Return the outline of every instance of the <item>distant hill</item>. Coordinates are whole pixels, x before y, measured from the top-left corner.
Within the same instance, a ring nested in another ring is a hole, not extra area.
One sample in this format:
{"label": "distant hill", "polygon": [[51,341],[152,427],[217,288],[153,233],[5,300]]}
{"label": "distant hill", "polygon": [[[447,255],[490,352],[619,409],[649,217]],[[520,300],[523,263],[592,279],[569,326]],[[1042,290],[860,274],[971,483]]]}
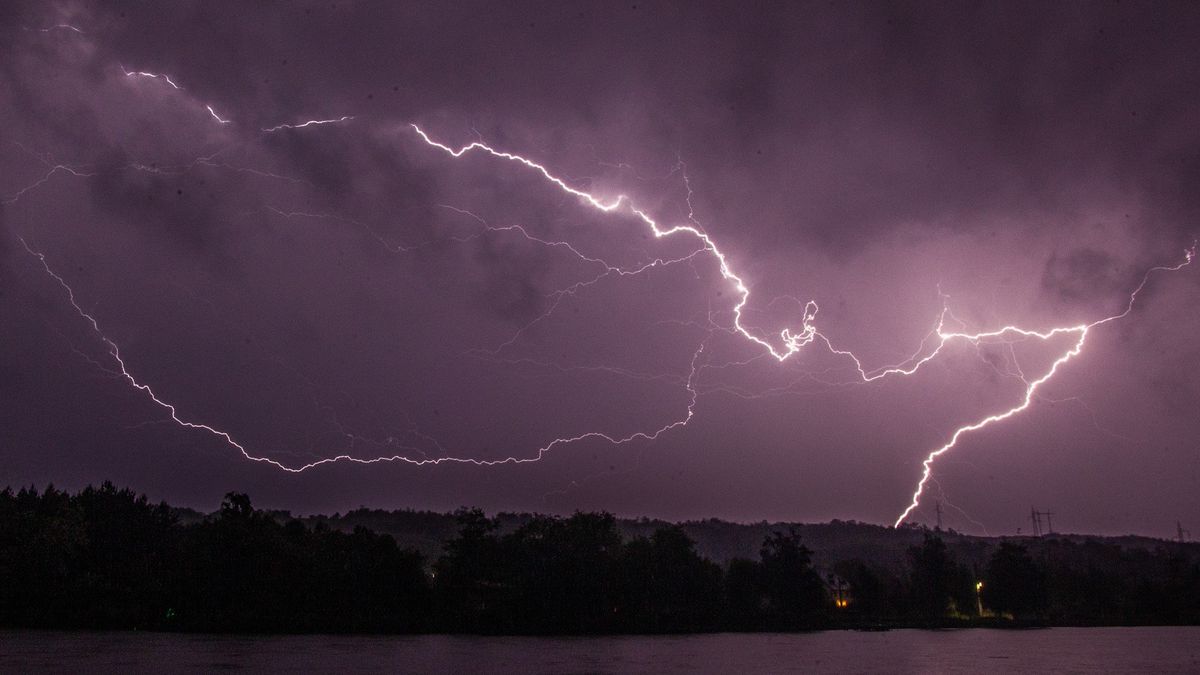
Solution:
{"label": "distant hill", "polygon": [[[618,526],[625,538],[648,537],[660,528],[677,523],[696,543],[696,550],[702,556],[724,565],[734,558],[757,559],[763,540],[772,532],[794,528],[813,553],[814,566],[825,571],[838,561],[856,559],[870,561],[876,566],[898,572],[907,566],[907,548],[920,544],[928,529],[918,526],[896,528],[853,521],[836,520],[826,523],[763,522],[746,524],[713,519],[673,523],[664,520],[642,518],[638,519],[618,519]],[[442,554],[443,543],[457,534],[458,528],[454,514],[404,509],[391,511],[363,508],[340,514],[295,517],[285,511],[272,512],[279,521],[299,520],[311,527],[320,521],[332,529],[348,532],[359,526],[394,536],[399,546],[417,549],[430,563]],[[1200,560],[1200,543],[1179,544],[1168,540],[1130,535],[1113,537],[1096,535],[1056,534],[1039,537],[1028,536],[984,537],[943,530],[939,534],[956,558],[971,568],[982,569],[999,541],[1019,541],[1035,554],[1053,542],[1068,541],[1150,551],[1169,546],[1184,551],[1189,559]],[[504,532],[513,530],[531,519],[533,514],[497,513]],[[191,522],[204,518],[204,514],[190,509],[176,509],[182,522]]]}

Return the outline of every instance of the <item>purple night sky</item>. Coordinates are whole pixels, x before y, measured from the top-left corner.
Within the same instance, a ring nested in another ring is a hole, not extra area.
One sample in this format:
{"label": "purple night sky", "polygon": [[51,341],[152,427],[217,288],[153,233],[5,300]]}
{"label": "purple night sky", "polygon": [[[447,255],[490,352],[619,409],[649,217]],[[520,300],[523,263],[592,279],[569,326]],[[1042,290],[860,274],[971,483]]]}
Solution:
{"label": "purple night sky", "polygon": [[[1200,228],[1200,7],[1194,3],[662,4],[637,3],[128,3],[2,3],[0,19],[0,484],[78,487],[109,478],[174,503],[212,509],[227,490],[248,491],[259,505],[304,513],[357,507],[566,511],[601,508],[622,515],[893,522],[909,503],[927,453],[947,443],[956,429],[1012,408],[1079,336],[951,340],[913,372],[864,383],[846,349],[869,371],[931,356],[944,306],[944,333],[1079,326],[1122,313],[1149,268],[1181,265]],[[1015,533],[1036,505],[1063,531],[1171,535],[1177,520],[1200,529],[1200,267],[1152,272],[1128,316],[1089,328],[1081,353],[1061,366],[1022,413],[965,435],[937,461],[913,520],[929,523],[941,498],[947,526],[971,533]],[[295,468],[330,456],[531,460],[552,440],[598,432],[617,438],[678,426],[616,445],[596,436],[554,446],[537,462],[497,465],[334,462],[295,474],[248,458],[209,430],[184,428],[131,381],[37,253],[119,350],[129,373],[187,420],[226,432],[250,453]],[[630,202],[665,229],[681,225],[705,231],[750,292],[739,324],[778,351],[804,328],[805,303],[819,304],[811,342],[782,362],[733,328],[739,291],[690,231],[657,239]],[[474,149],[457,158],[423,140],[411,124],[455,150],[474,141],[536,161],[571,188],[623,205],[605,214],[525,165]]]}

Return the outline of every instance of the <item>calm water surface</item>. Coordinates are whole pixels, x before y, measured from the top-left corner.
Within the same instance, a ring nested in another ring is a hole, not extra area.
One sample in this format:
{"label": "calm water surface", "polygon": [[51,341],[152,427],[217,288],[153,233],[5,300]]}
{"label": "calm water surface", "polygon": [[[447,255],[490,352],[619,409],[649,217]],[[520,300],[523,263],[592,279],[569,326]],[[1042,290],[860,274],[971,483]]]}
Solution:
{"label": "calm water surface", "polygon": [[986,630],[857,632],[842,631],[802,634],[722,634],[697,636],[574,638],[453,637],[449,636],[386,637],[299,636],[249,637],[139,633],[0,631],[0,673],[51,672],[269,672],[544,673],[836,672],[867,673],[1107,672],[1200,673],[1200,627],[1166,628],[1064,628],[1014,631]]}

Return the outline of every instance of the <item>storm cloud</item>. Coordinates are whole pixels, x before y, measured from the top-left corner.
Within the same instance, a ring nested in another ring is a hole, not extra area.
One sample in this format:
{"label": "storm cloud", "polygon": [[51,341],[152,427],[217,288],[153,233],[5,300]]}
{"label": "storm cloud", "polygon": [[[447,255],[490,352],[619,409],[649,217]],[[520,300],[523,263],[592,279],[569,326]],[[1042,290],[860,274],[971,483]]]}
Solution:
{"label": "storm cloud", "polygon": [[[248,490],[260,504],[307,511],[368,505],[568,511],[579,507],[669,517],[891,520],[908,502],[924,456],[962,425],[1018,402],[1030,375],[1044,371],[1070,342],[1027,340],[1010,345],[952,345],[915,375],[862,384],[851,362],[816,343],[782,365],[730,330],[736,292],[694,236],[656,238],[629,212],[597,213],[522,165],[475,152],[457,159],[422,142],[412,123],[453,148],[478,141],[537,160],[572,185],[608,199],[624,193],[664,225],[700,223],[753,292],[744,323],[767,341],[801,325],[806,301],[817,301],[819,331],[873,368],[902,362],[921,349],[945,302],[958,329],[1071,325],[1120,313],[1149,268],[1181,263],[1200,217],[1200,12],[1193,3],[728,4],[636,2],[622,5],[570,3],[9,3],[0,12],[0,199],[0,446],[6,483],[50,482],[70,486],[111,478],[175,501],[211,507],[227,489]],[[1129,318],[1093,329],[1085,349],[1020,417],[969,436],[937,465],[935,491],[958,529],[1014,531],[1033,502],[1070,530],[1163,532],[1200,506],[1195,374],[1199,278],[1193,268],[1152,275]],[[227,431],[254,454],[294,466],[331,456],[529,458],[554,440],[598,431],[616,438],[664,427],[695,412],[686,426],[617,446],[595,438],[555,446],[539,463],[493,466],[334,463],[294,475],[246,459],[218,437],[165,422],[164,411],[115,375],[111,354],[28,247],[64,278],[137,376],[185,417]]]}

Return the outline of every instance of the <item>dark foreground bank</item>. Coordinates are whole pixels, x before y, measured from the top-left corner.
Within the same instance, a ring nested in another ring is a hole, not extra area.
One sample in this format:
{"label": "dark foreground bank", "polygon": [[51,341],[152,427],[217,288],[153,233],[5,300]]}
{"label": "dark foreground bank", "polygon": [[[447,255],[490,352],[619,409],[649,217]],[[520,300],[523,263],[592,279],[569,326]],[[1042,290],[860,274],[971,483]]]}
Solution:
{"label": "dark foreground bank", "polygon": [[359,526],[350,533],[253,509],[247,496],[230,493],[216,514],[182,523],[176,510],[106,484],[73,495],[50,488],[0,492],[0,625],[7,627],[271,633],[302,632],[574,634],[808,630],[826,628],[1162,624],[1200,624],[1200,565],[1195,547],[1164,542],[1152,548],[1091,541],[978,541],[986,550],[981,562],[963,563],[934,532],[907,548],[900,565],[869,559],[838,559],[818,570],[796,531],[781,529],[766,536],[755,559],[735,558],[721,565],[698,555],[693,542],[679,526],[662,526],[648,536],[624,537],[612,515],[580,513],[568,518],[529,516],[511,528],[472,509],[457,513],[458,529],[434,560],[397,544],[394,538]]}

